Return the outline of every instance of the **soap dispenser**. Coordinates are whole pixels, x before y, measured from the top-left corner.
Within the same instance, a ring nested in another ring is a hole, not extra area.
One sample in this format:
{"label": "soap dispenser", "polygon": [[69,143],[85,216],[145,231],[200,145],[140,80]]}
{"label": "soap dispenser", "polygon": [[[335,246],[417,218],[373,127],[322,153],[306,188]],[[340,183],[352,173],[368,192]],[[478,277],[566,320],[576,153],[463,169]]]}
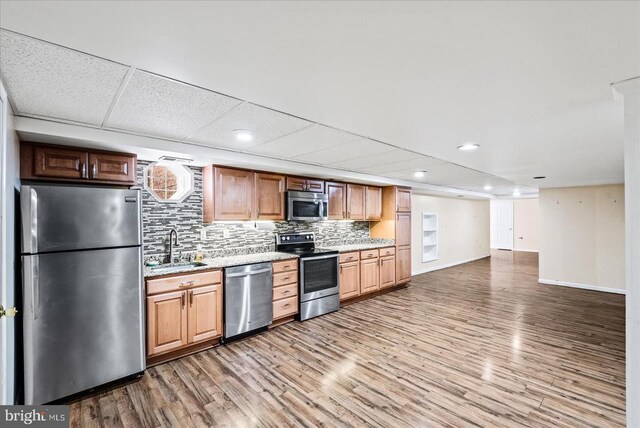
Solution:
{"label": "soap dispenser", "polygon": [[197,249],[194,261],[197,262],[202,262],[204,259],[204,253],[201,246],[199,245],[198,244]]}

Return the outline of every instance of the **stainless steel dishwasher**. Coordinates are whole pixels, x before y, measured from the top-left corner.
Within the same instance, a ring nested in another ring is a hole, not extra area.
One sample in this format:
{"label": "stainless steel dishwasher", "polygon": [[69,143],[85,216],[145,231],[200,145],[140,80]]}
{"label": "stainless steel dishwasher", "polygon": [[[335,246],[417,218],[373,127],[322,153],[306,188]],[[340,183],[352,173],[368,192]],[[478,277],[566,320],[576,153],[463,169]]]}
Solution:
{"label": "stainless steel dishwasher", "polygon": [[225,268],[225,284],[224,291],[225,301],[224,316],[225,320],[224,335],[225,340],[242,337],[249,333],[266,327],[272,323],[273,308],[272,301],[272,263],[260,263],[256,264]]}

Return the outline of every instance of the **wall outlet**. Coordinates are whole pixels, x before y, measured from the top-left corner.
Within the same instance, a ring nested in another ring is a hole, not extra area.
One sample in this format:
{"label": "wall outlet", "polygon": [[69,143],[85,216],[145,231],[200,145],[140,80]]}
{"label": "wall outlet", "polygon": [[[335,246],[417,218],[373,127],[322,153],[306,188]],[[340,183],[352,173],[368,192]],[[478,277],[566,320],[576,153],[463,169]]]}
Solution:
{"label": "wall outlet", "polygon": [[207,239],[207,233],[206,228],[202,228],[201,231],[201,235],[200,237],[202,241],[206,241]]}
{"label": "wall outlet", "polygon": [[223,238],[230,238],[230,231],[227,229],[223,229]]}

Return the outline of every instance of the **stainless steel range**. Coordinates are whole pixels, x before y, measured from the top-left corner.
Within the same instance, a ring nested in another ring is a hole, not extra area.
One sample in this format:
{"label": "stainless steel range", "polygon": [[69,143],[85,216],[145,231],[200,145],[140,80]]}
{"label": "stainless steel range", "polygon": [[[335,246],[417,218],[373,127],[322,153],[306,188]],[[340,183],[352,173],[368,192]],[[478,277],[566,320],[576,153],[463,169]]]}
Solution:
{"label": "stainless steel range", "polygon": [[338,310],[340,306],[339,291],[339,274],[338,251],[315,247],[315,236],[313,232],[298,232],[296,233],[284,233],[276,235],[276,251],[296,254],[300,258],[299,277],[299,291],[300,309],[298,318],[302,321],[321,315]]}

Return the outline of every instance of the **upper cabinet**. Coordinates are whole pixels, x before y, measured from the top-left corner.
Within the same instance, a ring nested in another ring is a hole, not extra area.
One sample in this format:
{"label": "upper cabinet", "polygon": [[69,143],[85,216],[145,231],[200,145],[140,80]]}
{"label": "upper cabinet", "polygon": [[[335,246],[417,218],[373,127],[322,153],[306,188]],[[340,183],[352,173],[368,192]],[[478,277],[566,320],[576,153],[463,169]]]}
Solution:
{"label": "upper cabinet", "polygon": [[203,175],[203,188],[204,222],[209,223],[218,220],[284,220],[285,216],[284,189],[285,177],[281,175],[256,172],[238,169],[209,166],[204,168]]}
{"label": "upper cabinet", "polygon": [[346,219],[347,203],[347,186],[345,183],[331,182],[326,182],[326,191],[328,198],[328,218],[331,220],[339,220]]}
{"label": "upper cabinet", "polygon": [[361,185],[351,184],[347,184],[347,219],[352,220],[365,220],[365,186]]}
{"label": "upper cabinet", "polygon": [[396,187],[396,205],[395,212],[411,212],[411,189],[405,188]]}
{"label": "upper cabinet", "polygon": [[21,178],[27,180],[43,180],[73,182],[83,182],[101,184],[136,185],[136,168],[137,160],[136,155],[63,146],[44,145],[28,143],[22,143],[21,148]]}
{"label": "upper cabinet", "polygon": [[379,187],[365,186],[365,220],[375,221],[380,220],[382,216],[382,189]]}
{"label": "upper cabinet", "polygon": [[256,212],[255,218],[262,220],[283,220],[285,217],[285,200],[284,195],[285,177],[281,175],[255,172],[255,208]]}
{"label": "upper cabinet", "polygon": [[301,177],[287,176],[286,179],[286,190],[299,191],[308,191],[318,193],[325,193],[325,181],[318,179],[305,178]]}

